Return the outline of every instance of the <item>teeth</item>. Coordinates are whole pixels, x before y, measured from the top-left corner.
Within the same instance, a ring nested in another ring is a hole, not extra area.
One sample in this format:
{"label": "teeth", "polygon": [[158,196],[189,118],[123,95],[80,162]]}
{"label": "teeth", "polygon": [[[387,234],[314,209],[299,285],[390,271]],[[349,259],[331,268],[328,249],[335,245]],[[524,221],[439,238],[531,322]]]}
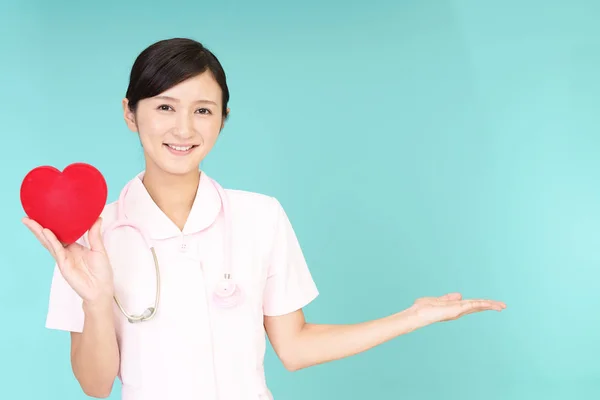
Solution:
{"label": "teeth", "polygon": [[192,147],[193,146],[188,146],[184,147],[171,145],[168,144],[168,148],[169,147],[175,150],[180,151],[187,151],[191,149]]}

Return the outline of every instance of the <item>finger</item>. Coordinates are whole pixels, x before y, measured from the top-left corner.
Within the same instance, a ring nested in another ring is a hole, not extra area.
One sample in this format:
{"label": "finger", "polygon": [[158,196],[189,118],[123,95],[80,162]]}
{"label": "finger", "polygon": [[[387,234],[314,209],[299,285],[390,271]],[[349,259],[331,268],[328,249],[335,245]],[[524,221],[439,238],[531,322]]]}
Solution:
{"label": "finger", "polygon": [[43,228],[36,222],[32,220],[27,218],[23,218],[22,221],[24,225],[28,228],[40,243],[49,251],[52,251],[49,243],[42,233]]}
{"label": "finger", "polygon": [[63,245],[49,229],[44,228],[42,231],[43,235],[46,239],[50,245],[50,249],[59,267],[63,265],[66,260],[66,251]]}
{"label": "finger", "polygon": [[30,231],[42,245],[48,249],[48,245],[49,245],[47,241],[41,232],[41,230],[39,231],[34,230],[32,227],[28,226],[26,226]]}
{"label": "finger", "polygon": [[90,250],[95,251],[104,252],[104,246],[102,238],[101,227],[102,223],[102,219],[100,216],[89,230],[88,235],[88,241],[90,245]]}
{"label": "finger", "polygon": [[506,307],[505,303],[499,301],[491,300],[483,300],[491,304],[491,307],[494,309],[502,310],[502,309],[506,308]]}
{"label": "finger", "polygon": [[449,293],[439,297],[438,299],[444,301],[457,301],[462,299],[462,295],[460,293],[454,292],[453,293]]}
{"label": "finger", "polygon": [[483,308],[485,309],[478,308],[474,308],[466,311],[463,311],[454,319],[463,317],[467,315],[477,313],[489,311],[495,311],[500,312],[501,310],[501,308]]}
{"label": "finger", "polygon": [[495,301],[479,299],[474,299],[470,300],[465,300],[461,302],[461,309],[465,312],[475,312],[487,310],[496,310],[501,311],[499,310],[503,309],[502,303]]}
{"label": "finger", "polygon": [[27,217],[23,217],[22,220],[23,224],[24,224],[31,229],[41,231],[42,227],[36,221],[31,219]]}

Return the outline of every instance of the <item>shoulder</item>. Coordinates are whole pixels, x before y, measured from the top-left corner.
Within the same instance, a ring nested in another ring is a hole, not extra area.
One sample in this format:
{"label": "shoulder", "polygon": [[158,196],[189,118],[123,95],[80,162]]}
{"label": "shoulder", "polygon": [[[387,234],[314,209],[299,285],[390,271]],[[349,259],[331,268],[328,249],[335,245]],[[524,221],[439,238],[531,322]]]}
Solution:
{"label": "shoulder", "polygon": [[257,240],[264,240],[268,243],[271,244],[279,238],[281,239],[295,237],[295,231],[292,223],[279,199],[275,197],[260,193],[241,190],[227,189],[225,191],[229,201],[234,225],[239,230],[247,234],[254,235]]}
{"label": "shoulder", "polygon": [[113,222],[117,220],[118,216],[117,215],[118,204],[117,201],[112,201],[114,202],[107,203],[104,208],[100,216],[102,218],[103,222],[103,226],[104,226]]}
{"label": "shoulder", "polygon": [[[244,242],[252,244],[263,250],[267,257],[282,255],[287,258],[296,257],[300,260],[302,255],[297,250],[299,246],[294,228],[280,201],[275,197],[260,193],[233,189],[224,189],[227,197],[232,218],[233,229],[236,235],[240,235]],[[272,253],[276,247],[279,253]]]}
{"label": "shoulder", "polygon": [[260,221],[264,224],[270,222],[275,224],[283,211],[283,207],[277,198],[265,194],[243,190],[235,189],[226,189],[225,192],[228,198],[229,204],[232,210],[237,217],[247,220],[251,220]]}

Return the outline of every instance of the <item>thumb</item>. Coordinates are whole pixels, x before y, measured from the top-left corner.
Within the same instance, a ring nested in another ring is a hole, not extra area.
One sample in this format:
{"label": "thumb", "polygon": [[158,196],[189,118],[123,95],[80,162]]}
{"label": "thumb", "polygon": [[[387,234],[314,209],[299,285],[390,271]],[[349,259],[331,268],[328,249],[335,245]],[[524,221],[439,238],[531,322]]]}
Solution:
{"label": "thumb", "polygon": [[453,293],[449,293],[440,297],[439,296],[439,300],[446,301],[457,301],[462,299],[462,295],[460,293],[454,292]]}
{"label": "thumb", "polygon": [[105,250],[104,246],[101,231],[102,219],[100,216],[89,230],[88,235],[88,239],[91,251],[95,251],[104,252]]}

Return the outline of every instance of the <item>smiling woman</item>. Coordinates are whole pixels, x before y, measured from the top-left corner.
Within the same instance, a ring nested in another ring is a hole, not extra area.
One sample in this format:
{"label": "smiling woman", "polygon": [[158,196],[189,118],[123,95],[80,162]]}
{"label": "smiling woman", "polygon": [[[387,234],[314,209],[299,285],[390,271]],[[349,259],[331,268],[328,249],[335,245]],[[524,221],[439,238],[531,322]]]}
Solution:
{"label": "smiling woman", "polygon": [[[217,59],[210,51],[187,39],[174,39],[153,44],[141,53],[134,64],[130,76],[130,84],[123,102],[124,114],[127,125],[133,132],[138,132],[145,152],[146,166],[146,176],[150,179],[158,171],[176,174],[184,174],[197,166],[213,147],[229,113],[228,107],[229,95],[225,72]],[[189,157],[172,159],[172,155]]]}
{"label": "smiling woman", "polygon": [[[505,309],[504,303],[484,299],[466,300],[458,293],[419,299],[409,308],[380,319],[352,325],[316,325],[305,321],[303,308],[319,295],[291,224],[281,204],[275,198],[262,194],[222,188],[198,167],[215,144],[229,114],[229,95],[225,74],[217,58],[201,44],[188,38],[159,41],[142,52],[134,63],[123,108],[126,125],[140,136],[146,163],[145,169],[125,186],[118,201],[106,205],[101,217],[78,242],[63,248],[52,232],[31,220],[23,221],[56,259],[46,326],[72,333],[72,369],[84,392],[93,397],[108,397],[117,376],[122,380],[122,399],[130,400],[200,399],[213,400],[249,400],[272,399],[263,368],[266,343],[265,330],[286,369],[296,370],[357,354],[391,339],[436,322],[451,320],[475,312]],[[122,228],[129,221],[140,230],[121,229],[103,238],[101,223]]]}

